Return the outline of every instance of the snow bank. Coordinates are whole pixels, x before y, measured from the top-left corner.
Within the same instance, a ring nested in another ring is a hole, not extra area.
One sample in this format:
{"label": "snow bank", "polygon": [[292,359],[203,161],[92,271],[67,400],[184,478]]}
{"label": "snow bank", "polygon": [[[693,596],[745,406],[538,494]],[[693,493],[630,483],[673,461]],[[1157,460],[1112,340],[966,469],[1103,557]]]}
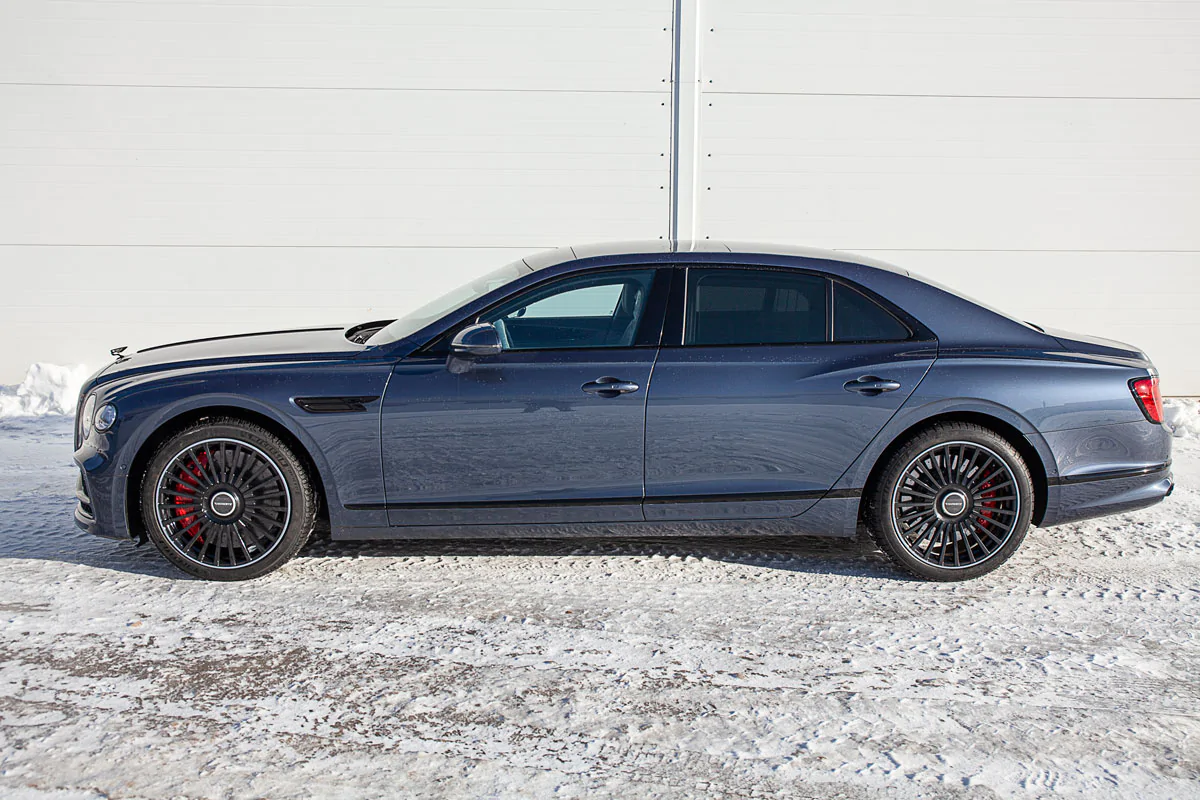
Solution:
{"label": "snow bank", "polygon": [[1182,438],[1195,439],[1200,439],[1200,399],[1173,398],[1164,400],[1164,418],[1167,426],[1171,428],[1174,436]]}
{"label": "snow bank", "polygon": [[42,416],[50,414],[74,415],[76,401],[82,384],[92,371],[84,365],[65,366],[42,363],[36,363],[30,366],[22,383],[16,386],[0,387],[0,419],[16,417]]}

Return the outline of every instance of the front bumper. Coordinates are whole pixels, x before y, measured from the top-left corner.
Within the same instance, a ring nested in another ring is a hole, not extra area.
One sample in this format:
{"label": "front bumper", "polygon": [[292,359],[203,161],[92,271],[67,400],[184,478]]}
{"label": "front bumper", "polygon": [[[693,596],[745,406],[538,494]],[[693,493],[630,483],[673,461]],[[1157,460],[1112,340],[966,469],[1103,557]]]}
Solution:
{"label": "front bumper", "polygon": [[107,538],[121,540],[125,538],[125,528],[123,521],[114,519],[114,510],[107,498],[112,496],[113,488],[112,465],[110,460],[93,445],[85,442],[74,454],[73,459],[79,470],[75,489],[76,505],[73,516],[77,526],[86,532]]}
{"label": "front bumper", "polygon": [[81,468],[76,482],[75,494],[77,502],[74,516],[77,526],[90,533],[96,533],[95,515],[90,496],[88,495],[83,471]]}

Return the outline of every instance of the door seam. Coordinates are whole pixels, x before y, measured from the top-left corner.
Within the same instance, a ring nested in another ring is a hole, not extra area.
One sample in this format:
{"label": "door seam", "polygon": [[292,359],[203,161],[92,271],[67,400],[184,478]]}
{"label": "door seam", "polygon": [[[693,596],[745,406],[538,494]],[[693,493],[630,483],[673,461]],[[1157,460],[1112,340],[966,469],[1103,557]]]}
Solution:
{"label": "door seam", "polygon": [[648,416],[650,397],[650,393],[652,389],[653,375],[662,350],[661,343],[655,352],[647,379],[643,418],[642,481],[642,496],[640,504],[643,521],[646,521],[645,507],[647,495],[648,431]]}

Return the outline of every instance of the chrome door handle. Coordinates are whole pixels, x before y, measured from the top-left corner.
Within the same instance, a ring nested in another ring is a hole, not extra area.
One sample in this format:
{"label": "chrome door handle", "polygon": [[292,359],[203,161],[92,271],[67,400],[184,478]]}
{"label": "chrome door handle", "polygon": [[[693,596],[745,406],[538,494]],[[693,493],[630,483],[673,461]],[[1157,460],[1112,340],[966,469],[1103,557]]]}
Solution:
{"label": "chrome door handle", "polygon": [[845,383],[843,388],[848,391],[855,392],[868,396],[875,396],[885,392],[895,391],[902,387],[899,382],[868,375]]}
{"label": "chrome door handle", "polygon": [[639,384],[630,381],[626,381],[613,377],[605,376],[593,381],[582,384],[581,389],[585,392],[597,394],[602,397],[611,398],[623,394],[635,392],[640,389]]}

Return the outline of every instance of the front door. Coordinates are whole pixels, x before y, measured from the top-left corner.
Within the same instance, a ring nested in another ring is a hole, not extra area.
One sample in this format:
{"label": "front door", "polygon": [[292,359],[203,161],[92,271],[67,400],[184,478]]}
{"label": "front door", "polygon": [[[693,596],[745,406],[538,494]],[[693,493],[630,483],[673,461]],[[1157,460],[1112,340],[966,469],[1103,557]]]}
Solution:
{"label": "front door", "polygon": [[644,325],[654,326],[646,315],[655,269],[621,269],[574,275],[531,288],[476,318],[496,325],[504,345],[502,354],[451,363],[445,354],[432,352],[398,363],[387,388],[382,411],[382,448],[389,522],[396,526],[640,521],[642,517],[645,405],[657,341],[646,342]]}
{"label": "front door", "polygon": [[824,495],[912,393],[932,363],[936,343],[920,340],[900,320],[858,291],[822,275],[789,270],[743,269],[688,269],[682,337],[677,345],[661,348],[647,407],[646,519],[784,518],[802,513]]}

